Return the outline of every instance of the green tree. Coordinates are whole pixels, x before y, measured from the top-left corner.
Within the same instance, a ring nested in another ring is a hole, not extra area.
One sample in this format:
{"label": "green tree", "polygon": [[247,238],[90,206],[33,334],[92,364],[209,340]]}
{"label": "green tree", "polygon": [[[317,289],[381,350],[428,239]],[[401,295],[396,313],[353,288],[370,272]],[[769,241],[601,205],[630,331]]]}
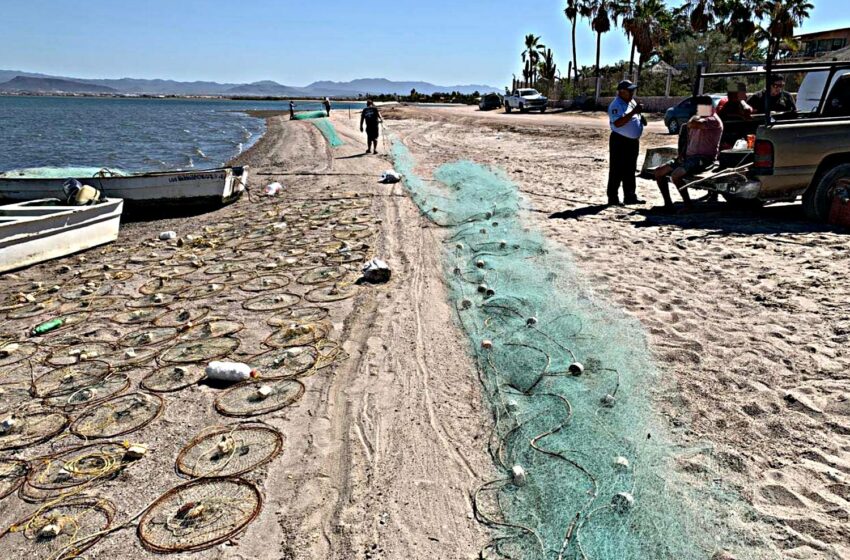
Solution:
{"label": "green tree", "polygon": [[588,0],[580,9],[582,16],[590,19],[591,24],[591,28],[596,34],[596,50],[595,75],[598,79],[600,75],[601,39],[602,35],[610,30],[612,26],[610,8],[606,0]]}
{"label": "green tree", "polygon": [[799,26],[810,17],[810,12],[814,9],[814,5],[806,0],[768,0],[763,6],[764,18],[756,34],[757,38],[767,42],[768,48],[768,60],[773,60],[783,43],[795,49],[796,45],[793,41],[795,28]]}
{"label": "green tree", "polygon": [[541,51],[546,47],[540,43],[540,37],[532,34],[527,34],[524,41],[525,49],[522,53],[522,60],[524,64],[523,74],[526,79],[526,83],[533,85],[537,77],[537,67],[540,60]]}
{"label": "green tree", "polygon": [[578,75],[577,55],[576,38],[576,27],[578,18],[580,14],[579,11],[581,3],[581,0],[567,0],[567,5],[564,12],[571,25],[572,55],[572,64],[574,79],[574,83],[577,87]]}
{"label": "green tree", "polygon": [[634,38],[633,42],[639,54],[638,69],[638,76],[640,75],[643,65],[648,58],[656,54],[662,46],[669,41],[673,18],[662,0],[639,0],[636,4],[633,16],[634,21],[633,26]]}

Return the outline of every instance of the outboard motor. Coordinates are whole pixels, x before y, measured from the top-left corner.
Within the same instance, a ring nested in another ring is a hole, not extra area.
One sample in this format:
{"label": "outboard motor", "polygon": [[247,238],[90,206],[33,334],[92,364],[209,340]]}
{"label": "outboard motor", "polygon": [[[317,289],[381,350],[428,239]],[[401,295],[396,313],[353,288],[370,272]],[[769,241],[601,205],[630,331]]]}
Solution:
{"label": "outboard motor", "polygon": [[101,198],[101,192],[95,188],[88,185],[84,185],[74,178],[68,178],[63,185],[63,191],[65,195],[67,204],[71,206],[79,206],[92,205],[98,203]]}

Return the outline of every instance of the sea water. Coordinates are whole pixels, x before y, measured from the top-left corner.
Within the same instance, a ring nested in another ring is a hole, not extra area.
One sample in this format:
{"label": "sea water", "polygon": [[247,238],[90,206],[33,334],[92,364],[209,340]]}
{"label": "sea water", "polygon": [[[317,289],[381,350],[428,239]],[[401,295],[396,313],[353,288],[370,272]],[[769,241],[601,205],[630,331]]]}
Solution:
{"label": "sea water", "polygon": [[[264,120],[247,115],[246,110],[289,110],[289,101],[249,101],[129,98],[38,97],[0,97],[0,130],[3,145],[0,151],[0,172],[24,168],[49,167],[107,167],[136,172],[178,169],[203,169],[221,166],[247,149],[260,138],[265,129]],[[362,110],[363,103],[333,102],[334,110]],[[296,101],[296,110],[315,110],[321,107],[319,102]]]}

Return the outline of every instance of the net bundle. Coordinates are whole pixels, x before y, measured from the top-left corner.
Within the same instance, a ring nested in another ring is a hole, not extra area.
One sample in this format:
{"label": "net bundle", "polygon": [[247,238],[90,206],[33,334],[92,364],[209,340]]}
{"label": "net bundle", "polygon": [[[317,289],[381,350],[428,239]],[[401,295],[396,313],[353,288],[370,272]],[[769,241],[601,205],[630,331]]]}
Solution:
{"label": "net bundle", "polygon": [[563,559],[708,559],[719,549],[731,549],[741,558],[759,557],[745,549],[742,525],[738,519],[742,501],[711,483],[711,476],[686,477],[677,466],[684,457],[705,454],[707,447],[686,449],[673,443],[668,429],[652,411],[652,391],[663,383],[638,323],[593,297],[581,284],[569,255],[523,223],[518,188],[500,171],[466,161],[445,164],[433,171],[433,181],[418,176],[415,159],[401,142],[393,146],[395,165],[422,214],[445,229],[444,265],[451,297],[461,328],[467,333],[494,421],[489,451],[503,475],[476,490],[474,504],[477,519],[497,531],[494,539],[482,553],[484,558]]}

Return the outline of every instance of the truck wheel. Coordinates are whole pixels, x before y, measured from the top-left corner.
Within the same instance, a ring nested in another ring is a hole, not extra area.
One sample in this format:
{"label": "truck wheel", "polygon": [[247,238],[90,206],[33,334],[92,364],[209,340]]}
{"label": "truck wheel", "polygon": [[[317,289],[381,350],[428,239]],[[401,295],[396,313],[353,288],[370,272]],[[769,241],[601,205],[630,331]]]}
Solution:
{"label": "truck wheel", "polygon": [[547,109],[547,107],[543,106],[545,107],[542,107],[540,111],[541,113],[545,113]]}
{"label": "truck wheel", "polygon": [[721,195],[730,207],[737,210],[754,210],[764,207],[764,202],[757,199],[745,199],[726,194],[721,193]]}
{"label": "truck wheel", "polygon": [[822,176],[819,182],[810,186],[803,196],[803,209],[807,218],[821,222],[826,222],[830,213],[830,209],[835,192],[840,188],[850,186],[850,164],[839,164]]}
{"label": "truck wheel", "polygon": [[526,113],[525,108],[523,104],[519,104],[519,111],[522,113]]}
{"label": "truck wheel", "polygon": [[504,107],[506,113],[510,113],[512,112],[512,108],[509,103],[506,102]]}
{"label": "truck wheel", "polygon": [[678,120],[679,119],[672,119],[668,125],[668,130],[670,134],[678,134],[680,130],[680,124]]}

